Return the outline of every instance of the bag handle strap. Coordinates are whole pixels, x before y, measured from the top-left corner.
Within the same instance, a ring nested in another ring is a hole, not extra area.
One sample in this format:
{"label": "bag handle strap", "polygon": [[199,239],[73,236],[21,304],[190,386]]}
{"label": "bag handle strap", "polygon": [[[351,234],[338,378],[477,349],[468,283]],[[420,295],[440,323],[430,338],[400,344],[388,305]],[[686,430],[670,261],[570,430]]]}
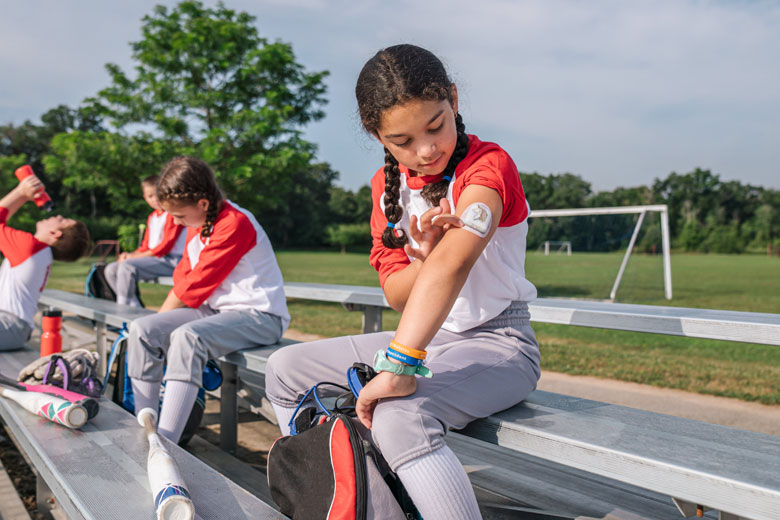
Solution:
{"label": "bag handle strap", "polygon": [[42,382],[45,384],[53,384],[53,381],[56,370],[59,366],[63,379],[62,389],[68,390],[70,386],[71,376],[70,368],[64,358],[57,354],[53,354],[48,363]]}

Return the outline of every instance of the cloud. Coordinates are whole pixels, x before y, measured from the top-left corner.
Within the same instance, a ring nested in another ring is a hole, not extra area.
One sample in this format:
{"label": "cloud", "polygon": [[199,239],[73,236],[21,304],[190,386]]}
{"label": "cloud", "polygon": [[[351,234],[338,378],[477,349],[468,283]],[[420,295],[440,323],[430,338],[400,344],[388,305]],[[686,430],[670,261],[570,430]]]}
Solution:
{"label": "cloud", "polygon": [[[684,172],[698,166],[712,169],[724,178],[779,188],[780,134],[780,4],[772,2],[669,0],[627,2],[614,0],[456,1],[397,2],[324,0],[228,1],[229,7],[255,14],[262,35],[292,43],[299,60],[310,70],[330,70],[327,118],[307,128],[307,136],[320,145],[320,157],[341,172],[341,183],[352,189],[366,182],[381,162],[381,150],[362,133],[355,119],[354,82],[363,63],[381,47],[404,41],[427,47],[443,58],[458,85],[468,129],[509,149],[522,171],[578,173],[601,189],[648,183],[673,171]],[[139,38],[140,19],[156,2],[139,2],[121,6],[94,1],[64,5],[50,1],[44,11],[26,3],[9,4],[0,25],[0,66],[13,80],[0,83],[0,120],[33,117],[60,102],[74,104],[108,84],[102,65],[110,61],[130,68],[128,42]],[[35,35],[25,33],[19,27],[36,27]]]}

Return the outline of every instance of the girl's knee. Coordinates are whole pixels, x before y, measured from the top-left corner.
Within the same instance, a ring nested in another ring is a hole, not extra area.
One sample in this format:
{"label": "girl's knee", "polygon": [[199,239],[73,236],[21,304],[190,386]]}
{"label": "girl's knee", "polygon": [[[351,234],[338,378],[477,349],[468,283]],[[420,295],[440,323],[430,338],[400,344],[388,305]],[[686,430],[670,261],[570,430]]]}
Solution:
{"label": "girl's knee", "polygon": [[283,376],[286,372],[294,363],[295,356],[289,355],[289,350],[285,348],[281,348],[272,353],[267,360],[266,371],[266,379],[270,376]]}
{"label": "girl's knee", "polygon": [[294,399],[298,396],[288,396],[284,389],[288,387],[285,383],[291,370],[294,370],[296,356],[290,354],[289,349],[285,348],[281,348],[270,355],[266,363],[265,378],[266,393],[272,398],[274,397],[288,399]]}
{"label": "girl's knee", "polygon": [[394,470],[400,465],[413,459],[438,449],[443,444],[444,426],[435,418],[412,411],[399,406],[404,401],[390,401],[377,405],[372,420],[372,439],[390,466]]}
{"label": "girl's knee", "polygon": [[138,319],[132,321],[128,328],[128,348],[132,348],[132,346],[138,344],[140,340],[145,340],[151,332],[155,330],[154,322],[153,318],[157,316],[157,314]]}

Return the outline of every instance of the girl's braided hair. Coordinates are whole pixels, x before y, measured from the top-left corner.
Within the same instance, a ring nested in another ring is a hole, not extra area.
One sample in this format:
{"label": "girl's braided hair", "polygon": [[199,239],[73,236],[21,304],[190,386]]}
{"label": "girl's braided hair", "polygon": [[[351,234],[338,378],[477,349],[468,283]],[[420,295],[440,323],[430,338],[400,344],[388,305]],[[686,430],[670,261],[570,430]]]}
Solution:
{"label": "girl's braided hair", "polygon": [[[452,89],[453,85],[441,61],[431,51],[409,44],[401,44],[381,50],[365,64],[358,78],[356,89],[358,108],[362,124],[367,132],[376,135],[384,111],[397,105],[416,99],[452,102]],[[438,205],[441,198],[445,197],[452,177],[457,166],[468,153],[468,138],[462,118],[458,113],[456,119],[457,141],[455,149],[443,173],[445,178],[438,182],[426,185],[420,194],[432,206]],[[403,216],[403,206],[399,203],[400,173],[398,161],[385,147],[385,192],[384,197],[385,215],[389,223],[397,224]],[[387,227],[383,233],[382,242],[387,248],[401,248],[409,241],[403,230],[397,229],[397,235],[393,228]]]}
{"label": "girl's braided hair", "polygon": [[210,236],[212,229],[222,205],[223,195],[218,186],[211,168],[202,160],[194,157],[186,156],[180,156],[172,159],[162,170],[157,186],[157,197],[160,202],[173,200],[179,203],[195,204],[202,199],[206,199],[209,203],[205,222],[201,229],[201,237],[205,239]]}

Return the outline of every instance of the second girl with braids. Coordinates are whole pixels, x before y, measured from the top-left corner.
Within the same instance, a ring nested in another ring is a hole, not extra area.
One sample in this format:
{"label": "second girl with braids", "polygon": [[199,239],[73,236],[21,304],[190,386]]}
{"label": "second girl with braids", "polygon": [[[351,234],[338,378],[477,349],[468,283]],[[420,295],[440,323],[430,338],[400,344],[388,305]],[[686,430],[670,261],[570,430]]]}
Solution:
{"label": "second girl with braids", "polygon": [[282,277],[267,235],[252,214],[223,198],[209,165],[197,158],[178,157],[170,161],[163,170],[157,188],[157,196],[162,207],[173,217],[176,224],[188,226],[184,254],[173,273],[174,285],[158,313],[132,322],[129,333],[127,361],[137,412],[146,407],[157,409],[164,365],[168,364],[165,373],[166,388],[158,425],[158,432],[175,442],[179,441],[202,383],[202,374],[206,361],[249,346],[275,344],[281,337],[289,323]]}
{"label": "second girl with braids", "polygon": [[380,373],[361,390],[356,409],[359,419],[372,430],[373,440],[396,472],[425,520],[481,518],[467,474],[444,440],[445,433],[514,405],[534,390],[539,376],[540,351],[529,321],[527,302],[536,298],[536,289],[524,276],[528,207],[516,166],[506,152],[497,145],[468,134],[458,109],[458,92],[441,63],[430,51],[411,45],[399,45],[382,50],[365,64],[355,86],[359,111],[364,128],[384,146],[386,164],[372,177],[373,209],[371,221],[373,243],[369,261],[375,267],[388,302],[403,314],[397,330],[293,345],[273,353],[267,365],[266,391],[285,434],[299,395],[318,381],[340,381],[354,361],[373,364]]}

